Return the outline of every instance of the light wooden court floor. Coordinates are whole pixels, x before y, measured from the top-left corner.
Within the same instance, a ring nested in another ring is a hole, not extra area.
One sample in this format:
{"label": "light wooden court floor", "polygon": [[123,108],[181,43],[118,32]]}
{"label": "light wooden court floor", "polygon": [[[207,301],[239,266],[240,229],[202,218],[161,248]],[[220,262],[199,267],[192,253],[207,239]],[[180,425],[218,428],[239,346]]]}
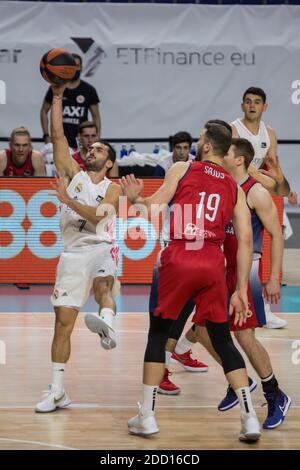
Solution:
{"label": "light wooden court floor", "polygon": [[[66,369],[66,389],[72,400],[72,405],[67,409],[48,414],[37,414],[33,412],[34,404],[40,399],[42,390],[46,389],[51,377],[50,362],[50,348],[53,330],[53,314],[13,314],[0,314],[0,339],[6,343],[7,365],[0,365],[0,449],[144,449],[300,449],[300,364],[292,364],[292,354],[300,356],[292,346],[295,340],[300,340],[300,314],[284,315],[288,322],[288,328],[281,330],[259,330],[258,334],[270,353],[276,375],[282,388],[292,397],[292,406],[283,425],[273,431],[264,431],[259,443],[250,446],[238,442],[240,424],[238,408],[222,413],[216,411],[216,406],[226,391],[226,382],[220,369],[199,344],[195,347],[194,354],[209,365],[208,373],[188,373],[178,366],[172,366],[173,373],[172,380],[183,389],[180,396],[159,396],[157,400],[157,418],[161,433],[146,439],[128,435],[126,422],[137,412],[136,402],[140,399],[142,363],[148,320],[145,314],[122,314],[117,318],[118,347],[110,352],[101,349],[99,339],[85,328],[82,314],[78,319],[72,340],[72,355]],[[259,384],[252,396],[261,423],[266,415],[267,409],[261,406],[265,401]],[[255,373],[249,368],[250,374],[257,379]]]}

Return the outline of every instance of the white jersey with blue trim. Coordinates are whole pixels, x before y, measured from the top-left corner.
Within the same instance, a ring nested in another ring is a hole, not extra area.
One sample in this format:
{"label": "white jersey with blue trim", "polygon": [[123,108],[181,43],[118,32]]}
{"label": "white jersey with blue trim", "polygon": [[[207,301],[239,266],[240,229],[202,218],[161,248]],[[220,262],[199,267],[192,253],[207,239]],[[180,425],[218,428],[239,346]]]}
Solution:
{"label": "white jersey with blue trim", "polygon": [[[114,229],[116,217],[113,215],[101,225],[101,230],[95,225],[85,219],[66,205],[64,203],[61,207],[61,216],[60,225],[63,245],[66,251],[70,251],[73,249],[88,247],[102,242],[113,243],[114,239]],[[67,188],[67,192],[70,197],[85,205],[94,207],[98,207],[106,195],[108,188],[112,181],[105,177],[100,183],[94,184],[86,171],[79,171],[73,178]]]}
{"label": "white jersey with blue trim", "polygon": [[270,147],[270,139],[268,131],[266,126],[264,122],[260,121],[259,131],[258,134],[253,134],[243,123],[241,117],[230,123],[236,128],[240,138],[244,138],[251,142],[253,146],[255,153],[254,157],[251,163],[254,166],[258,169],[263,166],[264,160]]}

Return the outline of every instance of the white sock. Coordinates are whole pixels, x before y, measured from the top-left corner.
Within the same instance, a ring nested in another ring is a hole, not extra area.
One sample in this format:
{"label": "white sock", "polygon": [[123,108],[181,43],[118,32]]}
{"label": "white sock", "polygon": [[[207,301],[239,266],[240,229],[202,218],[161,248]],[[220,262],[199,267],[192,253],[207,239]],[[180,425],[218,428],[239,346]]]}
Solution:
{"label": "white sock", "polygon": [[170,361],[172,354],[172,352],[166,351],[165,352],[165,368],[168,369],[169,369]]}
{"label": "white sock", "polygon": [[65,363],[60,363],[52,362],[52,384],[55,389],[59,390],[63,390],[64,388],[63,384],[64,376]]}
{"label": "white sock", "polygon": [[183,338],[178,341],[176,346],[175,351],[178,354],[183,354],[190,350],[191,350],[194,345],[195,344],[191,342],[184,336]]}
{"label": "white sock", "polygon": [[147,385],[143,384],[143,396],[142,407],[142,411],[154,411],[155,405],[156,396],[158,387],[157,386]]}
{"label": "white sock", "polygon": [[255,410],[254,410],[250,393],[250,390],[248,386],[246,387],[242,387],[238,389],[234,390],[239,400],[240,407],[242,416],[244,415],[244,416],[248,414],[255,414]]}
{"label": "white sock", "polygon": [[99,310],[99,312],[100,318],[103,319],[112,329],[113,320],[115,316],[115,312],[111,309],[106,307]]}

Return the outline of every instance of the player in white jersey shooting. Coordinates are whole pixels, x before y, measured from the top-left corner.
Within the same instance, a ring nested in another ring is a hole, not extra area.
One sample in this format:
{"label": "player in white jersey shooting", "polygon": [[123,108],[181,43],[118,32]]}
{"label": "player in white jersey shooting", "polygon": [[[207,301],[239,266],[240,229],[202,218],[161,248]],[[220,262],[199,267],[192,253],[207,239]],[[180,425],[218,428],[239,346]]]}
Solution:
{"label": "player in white jersey shooting", "polygon": [[52,382],[42,399],[35,407],[35,412],[49,412],[70,405],[70,400],[64,389],[64,370],[71,351],[70,339],[78,313],[85,303],[93,286],[96,303],[100,304],[99,315],[87,313],[85,320],[89,329],[100,335],[102,345],[106,350],[116,346],[113,321],[116,310],[113,288],[116,283],[118,248],[114,243],[114,227],[119,200],[122,191],[120,186],[107,179],[105,175],[113,166],[116,156],[115,152],[109,143],[101,139],[93,144],[88,152],[86,160],[87,172],[82,171],[76,161],[70,156],[68,143],[63,131],[62,118],[62,98],[65,86],[53,86],[53,99],[51,113],[51,131],[54,153],[54,161],[60,176],[54,185],[56,195],[62,204],[61,211],[61,231],[64,250],[61,255],[57,269],[55,288],[51,299],[55,312],[55,330],[52,345]]}

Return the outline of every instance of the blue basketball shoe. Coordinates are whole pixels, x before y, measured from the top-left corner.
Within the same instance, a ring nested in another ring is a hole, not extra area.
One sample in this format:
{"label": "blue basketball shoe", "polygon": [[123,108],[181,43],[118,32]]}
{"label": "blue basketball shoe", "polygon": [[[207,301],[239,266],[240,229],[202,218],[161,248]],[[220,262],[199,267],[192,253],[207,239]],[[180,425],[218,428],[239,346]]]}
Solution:
{"label": "blue basketball shoe", "polygon": [[279,426],[284,420],[289,408],[291,404],[291,398],[280,390],[279,393],[266,393],[264,394],[267,401],[268,409],[268,415],[266,419],[263,424],[263,429],[273,429]]}
{"label": "blue basketball shoe", "polygon": [[[232,388],[230,384],[227,389],[226,395],[220,403],[219,402],[218,409],[220,411],[225,411],[230,409],[237,405],[239,402],[238,398],[236,394]],[[250,392],[254,391],[257,386],[257,384],[253,379],[249,377],[249,386]]]}

